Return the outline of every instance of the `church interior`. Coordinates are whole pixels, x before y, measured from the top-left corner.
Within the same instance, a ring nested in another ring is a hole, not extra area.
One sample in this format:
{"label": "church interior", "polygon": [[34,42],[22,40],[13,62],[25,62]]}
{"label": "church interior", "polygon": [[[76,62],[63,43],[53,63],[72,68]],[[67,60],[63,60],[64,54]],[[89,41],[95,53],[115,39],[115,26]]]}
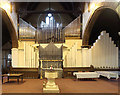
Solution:
{"label": "church interior", "polygon": [[1,60],[1,83],[2,83],[1,87],[3,95],[6,93],[68,93],[102,93],[100,95],[105,95],[103,93],[113,93],[111,95],[115,94],[120,92],[119,86],[120,78],[119,80],[120,70],[120,1],[118,0],[114,2],[92,2],[92,0],[89,2],[13,2],[9,0],[0,1],[0,15],[2,20],[1,33],[1,48],[2,46],[1,53],[2,51]]}

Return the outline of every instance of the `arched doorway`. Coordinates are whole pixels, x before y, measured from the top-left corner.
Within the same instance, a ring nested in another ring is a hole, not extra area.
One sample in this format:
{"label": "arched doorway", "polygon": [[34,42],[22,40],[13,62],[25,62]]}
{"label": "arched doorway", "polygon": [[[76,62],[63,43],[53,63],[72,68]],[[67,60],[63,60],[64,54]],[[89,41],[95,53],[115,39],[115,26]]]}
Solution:
{"label": "arched doorway", "polygon": [[104,30],[106,30],[109,34],[111,38],[112,36],[112,39],[118,47],[119,45],[119,37],[118,33],[120,30],[120,25],[119,27],[120,23],[120,19],[118,14],[113,9],[105,7],[101,7],[97,9],[96,9],[88,23],[85,30],[83,38],[83,44],[82,42],[83,46],[90,45],[92,45],[98,37],[99,36],[101,31]]}

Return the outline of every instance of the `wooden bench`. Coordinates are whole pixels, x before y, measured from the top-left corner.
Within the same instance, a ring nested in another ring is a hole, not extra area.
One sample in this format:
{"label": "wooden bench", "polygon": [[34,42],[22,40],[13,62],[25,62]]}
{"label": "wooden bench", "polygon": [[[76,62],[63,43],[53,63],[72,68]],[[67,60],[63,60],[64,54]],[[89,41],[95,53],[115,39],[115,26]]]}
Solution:
{"label": "wooden bench", "polygon": [[119,73],[118,75],[119,72],[115,71],[95,71],[100,75],[106,77],[109,79],[114,78],[116,78],[116,81],[119,77]]}
{"label": "wooden bench", "polygon": [[94,79],[99,78],[100,75],[98,73],[94,72],[74,72],[73,75],[76,76],[77,79]]}
{"label": "wooden bench", "polygon": [[23,74],[3,74],[2,77],[2,84],[3,82],[3,77],[7,77],[8,83],[9,81],[9,79],[12,78],[16,78],[18,83],[19,83],[19,79],[21,78],[22,83],[23,81]]}
{"label": "wooden bench", "polygon": [[63,77],[73,77],[73,73],[75,72],[79,72],[79,71],[83,72],[90,71],[88,72],[93,72],[95,70],[91,67],[64,67],[63,70]]}

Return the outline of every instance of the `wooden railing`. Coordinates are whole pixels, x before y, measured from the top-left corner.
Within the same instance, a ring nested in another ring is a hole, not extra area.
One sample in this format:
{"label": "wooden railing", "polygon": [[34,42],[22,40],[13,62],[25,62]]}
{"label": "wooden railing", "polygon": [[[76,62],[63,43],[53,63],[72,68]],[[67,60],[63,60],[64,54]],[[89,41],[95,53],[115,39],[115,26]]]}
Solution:
{"label": "wooden railing", "polygon": [[22,73],[23,74],[23,78],[28,79],[37,79],[39,75],[38,72],[38,68],[11,68],[9,73],[12,73],[17,74]]}

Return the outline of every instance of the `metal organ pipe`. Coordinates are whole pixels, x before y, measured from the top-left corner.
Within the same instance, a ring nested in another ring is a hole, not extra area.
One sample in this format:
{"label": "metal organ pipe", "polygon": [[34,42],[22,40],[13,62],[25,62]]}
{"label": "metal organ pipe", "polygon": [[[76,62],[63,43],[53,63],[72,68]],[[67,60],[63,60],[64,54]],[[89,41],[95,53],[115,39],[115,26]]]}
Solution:
{"label": "metal organ pipe", "polygon": [[88,50],[91,51],[92,61],[91,61],[93,66],[95,67],[114,68],[118,68],[118,47],[116,47],[116,46],[112,40],[111,36],[110,38],[109,35],[109,34],[105,32],[107,31],[102,31],[104,32],[101,32],[101,34],[93,45],[91,49]]}

